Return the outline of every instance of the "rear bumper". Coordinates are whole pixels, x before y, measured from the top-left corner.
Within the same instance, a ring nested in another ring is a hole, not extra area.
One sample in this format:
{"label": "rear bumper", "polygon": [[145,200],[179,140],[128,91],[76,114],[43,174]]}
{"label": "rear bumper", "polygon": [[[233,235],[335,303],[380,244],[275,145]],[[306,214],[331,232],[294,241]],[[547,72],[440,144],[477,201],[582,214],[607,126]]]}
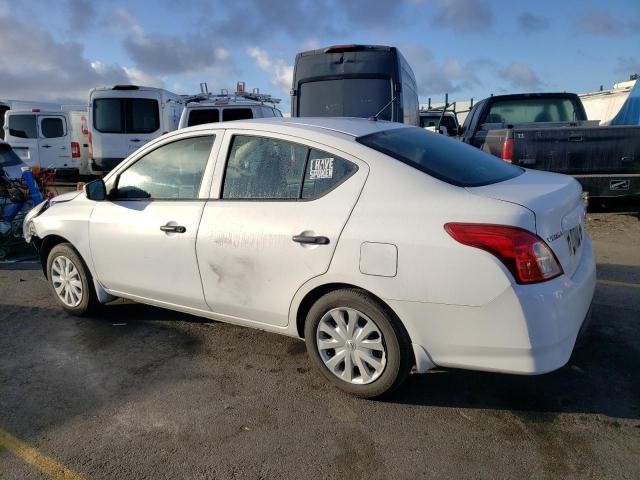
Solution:
{"label": "rear bumper", "polygon": [[589,197],[623,197],[627,196],[640,195],[640,173],[636,174],[605,174],[599,175],[595,174],[583,175],[576,175],[574,176],[582,185],[584,192],[588,193]]}
{"label": "rear bumper", "polygon": [[106,172],[111,170],[117,166],[121,162],[125,159],[123,158],[91,158],[91,166],[92,170],[100,172]]}
{"label": "rear bumper", "polygon": [[388,300],[389,304],[403,322],[413,343],[421,346],[435,365],[440,366],[520,374],[541,374],[555,370],[565,365],[571,356],[576,340],[588,316],[595,288],[595,262],[590,239],[586,236],[580,265],[571,278],[564,275],[550,281],[533,285],[513,285],[489,303],[479,307]]}

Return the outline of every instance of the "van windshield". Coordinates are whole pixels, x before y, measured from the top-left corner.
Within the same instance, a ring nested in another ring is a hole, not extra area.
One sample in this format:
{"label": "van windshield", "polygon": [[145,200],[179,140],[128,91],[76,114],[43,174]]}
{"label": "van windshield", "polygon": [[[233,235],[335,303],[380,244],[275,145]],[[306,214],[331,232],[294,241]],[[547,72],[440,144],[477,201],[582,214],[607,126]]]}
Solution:
{"label": "van windshield", "polygon": [[105,133],[152,133],[160,128],[158,101],[154,99],[136,98],[100,98],[93,101],[93,121],[94,127],[98,132]]}
{"label": "van windshield", "polygon": [[[342,79],[325,80],[302,83],[300,87],[299,97],[299,117],[369,117],[376,114],[391,100],[392,89],[390,78],[344,78]],[[378,118],[385,120],[391,120],[392,109],[389,105]]]}
{"label": "van windshield", "polygon": [[525,170],[507,163],[481,150],[458,141],[415,127],[408,127],[383,131],[357,138],[358,142],[396,159],[449,184],[465,187],[474,187],[496,183],[510,179],[522,174]]}

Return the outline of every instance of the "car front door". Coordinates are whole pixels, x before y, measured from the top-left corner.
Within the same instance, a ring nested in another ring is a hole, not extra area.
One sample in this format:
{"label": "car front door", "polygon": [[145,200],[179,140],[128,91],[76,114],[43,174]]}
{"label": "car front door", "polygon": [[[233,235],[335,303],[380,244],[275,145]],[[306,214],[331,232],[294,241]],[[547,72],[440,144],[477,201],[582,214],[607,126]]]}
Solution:
{"label": "car front door", "polygon": [[364,162],[328,147],[281,135],[247,134],[240,131],[226,131],[222,149],[226,162],[217,163],[212,197],[204,209],[197,241],[197,253],[206,302],[213,312],[241,323],[283,326],[287,324],[289,307],[294,294],[306,281],[327,271],[339,237],[363,187],[369,168]]}
{"label": "car front door", "polygon": [[68,131],[68,127],[65,116],[60,115],[38,115],[39,133],[39,137],[38,141],[40,164],[42,168],[54,169],[59,168],[73,168],[72,159],[70,137]]}
{"label": "car front door", "polygon": [[213,158],[222,136],[212,131],[202,132],[167,139],[117,171],[114,177],[107,182],[110,191],[108,200],[97,203],[90,218],[90,246],[98,280],[115,295],[150,300],[162,304],[208,310],[203,295],[195,248],[198,226],[209,191],[213,166],[208,159]]}

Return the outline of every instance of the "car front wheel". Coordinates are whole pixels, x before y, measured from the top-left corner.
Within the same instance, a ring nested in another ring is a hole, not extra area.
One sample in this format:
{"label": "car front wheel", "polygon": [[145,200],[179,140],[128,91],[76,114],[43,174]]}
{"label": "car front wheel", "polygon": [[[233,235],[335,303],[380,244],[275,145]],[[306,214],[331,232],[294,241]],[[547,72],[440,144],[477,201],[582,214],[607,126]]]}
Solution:
{"label": "car front wheel", "polygon": [[80,316],[90,313],[96,309],[99,304],[91,275],[76,250],[68,243],[62,243],[55,246],[49,254],[47,264],[47,275],[50,286],[58,303],[69,313]]}
{"label": "car front wheel", "polygon": [[390,393],[402,383],[409,372],[412,362],[410,343],[406,333],[397,319],[372,297],[361,290],[353,289],[344,289],[331,292],[317,300],[308,313],[305,328],[305,341],[311,360],[330,382],[349,393],[366,398],[371,398]]}

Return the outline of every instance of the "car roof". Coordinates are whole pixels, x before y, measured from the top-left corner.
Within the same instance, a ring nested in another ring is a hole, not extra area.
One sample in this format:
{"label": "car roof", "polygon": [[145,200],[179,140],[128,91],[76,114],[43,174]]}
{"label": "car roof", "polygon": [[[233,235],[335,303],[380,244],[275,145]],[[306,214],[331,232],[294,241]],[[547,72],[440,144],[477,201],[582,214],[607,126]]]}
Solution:
{"label": "car roof", "polygon": [[229,122],[221,122],[213,124],[207,124],[191,127],[182,131],[210,128],[214,124],[215,128],[248,129],[264,128],[273,131],[274,127],[281,126],[299,130],[314,131],[322,130],[326,133],[335,132],[354,137],[359,137],[382,131],[399,128],[409,128],[409,125],[381,120],[374,121],[362,118],[336,117],[271,117],[265,118],[242,120],[237,120]]}

